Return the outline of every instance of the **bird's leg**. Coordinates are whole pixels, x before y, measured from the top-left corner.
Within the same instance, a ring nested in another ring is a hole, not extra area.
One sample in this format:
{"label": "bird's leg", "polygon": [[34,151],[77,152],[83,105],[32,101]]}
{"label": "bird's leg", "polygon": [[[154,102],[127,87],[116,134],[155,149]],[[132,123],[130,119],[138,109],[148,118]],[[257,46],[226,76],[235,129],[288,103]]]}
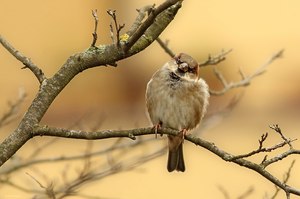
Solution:
{"label": "bird's leg", "polygon": [[184,139],[184,138],[187,134],[187,129],[183,129],[179,132],[178,136],[181,137],[183,143]]}
{"label": "bird's leg", "polygon": [[154,128],[155,135],[156,140],[157,138],[157,134],[159,127],[160,129],[162,124],[160,121],[158,124],[154,125],[153,130]]}

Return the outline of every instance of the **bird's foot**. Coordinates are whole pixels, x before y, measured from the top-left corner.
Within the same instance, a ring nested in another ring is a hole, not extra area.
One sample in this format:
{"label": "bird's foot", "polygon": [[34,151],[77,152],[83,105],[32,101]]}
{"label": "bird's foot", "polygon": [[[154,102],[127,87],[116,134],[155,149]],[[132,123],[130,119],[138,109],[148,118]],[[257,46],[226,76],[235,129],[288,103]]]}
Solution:
{"label": "bird's foot", "polygon": [[154,126],[153,128],[155,133],[155,137],[157,140],[157,137],[158,129],[161,128],[161,123],[159,123],[155,125]]}
{"label": "bird's foot", "polygon": [[184,138],[187,134],[187,129],[183,129],[179,132],[178,136],[181,137],[183,143]]}

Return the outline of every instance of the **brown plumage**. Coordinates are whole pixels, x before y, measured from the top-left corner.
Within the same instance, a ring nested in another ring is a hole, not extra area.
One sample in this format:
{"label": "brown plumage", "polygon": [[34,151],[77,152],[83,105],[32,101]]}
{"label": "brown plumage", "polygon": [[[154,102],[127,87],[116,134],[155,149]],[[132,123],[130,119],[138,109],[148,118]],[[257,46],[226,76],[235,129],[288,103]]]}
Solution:
{"label": "brown plumage", "polygon": [[151,80],[148,82],[146,92],[146,103],[149,116],[153,125],[157,126],[165,127],[181,131],[181,133],[176,136],[168,136],[169,151],[167,168],[170,173],[175,170],[185,172],[185,167],[183,155],[183,143],[185,132],[194,128],[200,123],[205,113],[208,104],[209,96],[208,86],[204,80],[198,77],[199,71],[199,67],[197,61],[187,54],[181,53],[168,62],[152,76]]}

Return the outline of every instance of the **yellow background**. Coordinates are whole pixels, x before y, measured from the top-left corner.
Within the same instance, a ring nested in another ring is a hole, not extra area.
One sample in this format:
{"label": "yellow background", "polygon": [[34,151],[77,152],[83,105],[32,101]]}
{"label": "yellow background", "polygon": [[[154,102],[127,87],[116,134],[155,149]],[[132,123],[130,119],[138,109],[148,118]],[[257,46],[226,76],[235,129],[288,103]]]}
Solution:
{"label": "yellow background", "polygon": [[[229,81],[240,81],[238,71],[240,66],[247,75],[266,62],[271,55],[281,49],[285,49],[283,58],[276,61],[268,67],[267,73],[254,79],[249,87],[232,91],[221,97],[211,97],[210,113],[226,106],[234,95],[242,93],[242,100],[227,117],[216,122],[202,133],[201,137],[215,143],[223,149],[234,154],[244,153],[256,149],[261,133],[270,132],[270,138],[266,144],[270,146],[279,142],[279,137],[268,128],[269,124],[278,123],[287,137],[299,138],[300,94],[299,90],[300,66],[299,47],[300,42],[299,13],[300,4],[298,0],[279,1],[279,0],[252,1],[224,0],[196,1],[186,0],[175,19],[160,37],[169,40],[169,47],[176,52],[185,52],[190,54],[200,62],[206,59],[209,54],[217,54],[223,49],[233,49],[226,61],[218,66]],[[21,1],[13,0],[0,0],[0,34],[16,48],[42,68],[47,77],[51,77],[60,67],[70,55],[87,49],[91,42],[94,22],[91,13],[91,9],[97,9],[99,17],[98,34],[99,38],[97,44],[110,43],[109,26],[110,18],[105,11],[110,8],[117,10],[117,17],[120,24],[125,23],[125,30],[130,27],[136,15],[136,9],[155,1],[139,1],[51,0],[40,1],[36,0]],[[93,115],[88,117],[85,127],[97,123],[97,118],[106,117],[100,129],[110,129],[142,127],[149,126],[145,112],[144,94],[146,85],[152,74],[169,59],[157,43],[153,43],[148,49],[130,58],[119,62],[117,67],[97,67],[79,74],[56,99],[43,119],[43,123],[60,127],[67,127],[86,115]],[[230,163],[226,163],[207,151],[185,142],[185,155],[187,171],[183,173],[168,173],[165,168],[166,157],[164,156],[141,166],[135,171],[127,172],[107,178],[97,183],[88,184],[82,188],[82,192],[106,198],[224,198],[218,187],[220,186],[227,190],[231,198],[236,198],[250,187],[255,188],[254,193],[248,198],[262,198],[266,195],[271,196],[274,192],[274,186],[256,173]],[[7,110],[7,102],[17,98],[19,88],[24,89],[28,95],[21,111],[20,116],[27,109],[38,88],[38,82],[29,70],[21,70],[22,64],[9,54],[4,48],[0,46],[0,100],[1,114]],[[62,150],[67,155],[78,152],[82,142],[75,140],[62,140],[47,151],[43,157],[52,157]],[[296,155],[267,169],[281,179]],[[202,70],[201,75],[209,84],[213,90],[221,87],[212,74],[212,69],[209,67]],[[0,195],[5,198],[24,198],[30,195],[0,186]],[[34,144],[41,144],[46,138],[35,138],[16,154],[22,157],[34,150]],[[40,167],[55,182],[60,171],[51,164]],[[297,160],[289,183],[299,188],[299,164]],[[40,188],[25,173],[29,170],[19,172],[17,178],[35,188]],[[15,123],[0,130],[2,141],[17,124],[20,118]],[[94,141],[94,147],[100,146],[103,141]],[[259,162],[263,156],[254,160]],[[295,147],[300,147],[296,140]],[[282,192],[279,199],[285,196]],[[153,143],[152,147],[159,147]]]}

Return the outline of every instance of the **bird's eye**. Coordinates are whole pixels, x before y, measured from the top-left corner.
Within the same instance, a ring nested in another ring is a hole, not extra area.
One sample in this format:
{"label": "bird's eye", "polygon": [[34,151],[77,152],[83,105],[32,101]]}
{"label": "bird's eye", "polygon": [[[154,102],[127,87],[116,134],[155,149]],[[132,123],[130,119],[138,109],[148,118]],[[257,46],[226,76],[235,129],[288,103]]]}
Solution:
{"label": "bird's eye", "polygon": [[193,73],[194,72],[194,68],[192,68],[188,67],[188,72],[189,72]]}
{"label": "bird's eye", "polygon": [[175,60],[177,65],[179,65],[183,63],[179,58],[176,58]]}

